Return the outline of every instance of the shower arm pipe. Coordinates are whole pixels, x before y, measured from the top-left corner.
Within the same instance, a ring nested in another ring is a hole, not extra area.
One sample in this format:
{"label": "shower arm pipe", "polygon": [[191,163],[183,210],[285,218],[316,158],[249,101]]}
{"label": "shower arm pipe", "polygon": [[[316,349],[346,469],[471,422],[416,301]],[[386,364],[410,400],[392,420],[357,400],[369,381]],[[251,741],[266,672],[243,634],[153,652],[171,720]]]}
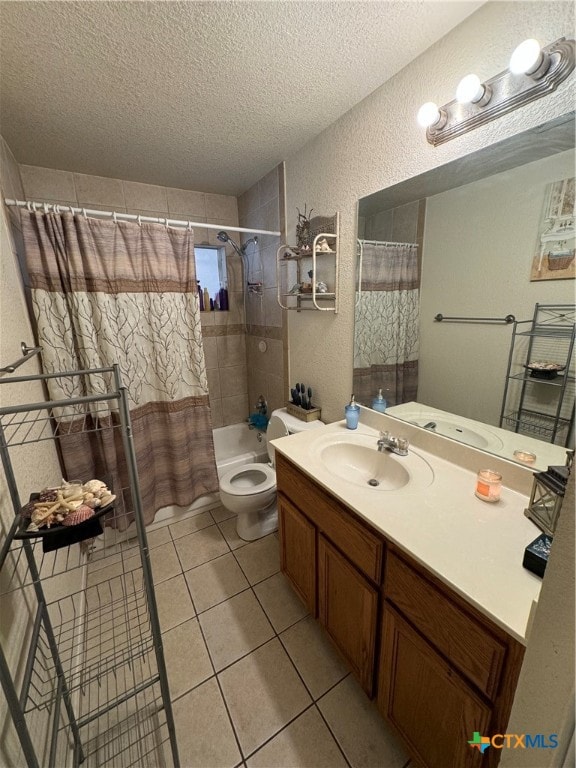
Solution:
{"label": "shower arm pipe", "polygon": [[15,200],[6,198],[4,201],[7,206],[13,206],[21,208],[26,208],[32,212],[37,211],[61,213],[66,212],[94,217],[112,218],[114,220],[133,221],[139,224],[143,222],[150,223],[157,223],[173,227],[184,227],[190,229],[194,227],[215,230],[226,230],[243,233],[277,236],[281,235],[281,231],[272,231],[218,224],[155,217],[111,211],[104,211],[85,208],[80,208],[62,204]]}

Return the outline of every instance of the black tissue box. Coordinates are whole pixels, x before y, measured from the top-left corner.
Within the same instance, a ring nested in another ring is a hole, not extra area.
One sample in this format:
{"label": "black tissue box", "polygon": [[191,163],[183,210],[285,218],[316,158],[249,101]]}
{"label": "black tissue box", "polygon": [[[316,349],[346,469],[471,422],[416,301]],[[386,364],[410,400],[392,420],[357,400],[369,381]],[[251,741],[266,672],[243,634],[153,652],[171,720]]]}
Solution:
{"label": "black tissue box", "polygon": [[553,538],[545,534],[542,534],[526,547],[523,560],[523,567],[531,571],[540,577],[543,577],[547,563]]}

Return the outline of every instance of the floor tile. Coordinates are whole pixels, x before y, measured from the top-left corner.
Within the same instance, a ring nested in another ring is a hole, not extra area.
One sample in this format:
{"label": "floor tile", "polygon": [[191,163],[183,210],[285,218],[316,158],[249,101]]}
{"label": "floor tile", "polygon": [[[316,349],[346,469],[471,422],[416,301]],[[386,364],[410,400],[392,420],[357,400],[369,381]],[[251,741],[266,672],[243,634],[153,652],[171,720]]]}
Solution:
{"label": "floor tile", "polygon": [[176,539],[174,543],[184,571],[206,562],[229,552],[229,548],[224,538],[216,525],[212,525],[197,532],[189,534],[181,538]]}
{"label": "floor tile", "polygon": [[255,584],[280,571],[279,548],[279,543],[277,537],[272,534],[251,543],[235,552],[235,556],[246,576],[251,584]]}
{"label": "floor tile", "polygon": [[238,536],[236,525],[237,525],[237,519],[235,514],[234,516],[218,523],[219,528],[226,540],[230,548],[234,550],[245,546],[249,543]]}
{"label": "floor tile", "polygon": [[163,633],[163,644],[171,697],[173,700],[213,675],[213,669],[197,619],[191,619]]}
{"label": "floor tile", "polygon": [[281,634],[281,640],[312,696],[315,700],[348,674],[348,669],[338,656],[326,634],[315,620],[311,617],[307,617],[298,622]]}
{"label": "floor tile", "polygon": [[353,768],[402,768],[409,759],[397,740],[379,714],[374,703],[370,701],[353,677],[350,675],[319,700],[318,706],[348,760]]}
{"label": "floor tile", "polygon": [[286,653],[276,638],[269,642],[222,672],[219,676],[220,683],[244,756],[249,755],[277,732],[311,703],[311,699],[293,667]]}
{"label": "floor tile", "polygon": [[165,632],[177,625],[195,616],[195,611],[188,590],[186,582],[182,574],[159,584],[155,587],[156,603],[157,601],[159,619],[162,632]]}
{"label": "floor tile", "polygon": [[173,706],[176,731],[181,765],[187,768],[232,768],[242,760],[238,747],[216,680],[212,678],[175,702]]}
{"label": "floor tile", "polygon": [[213,663],[217,671],[237,660],[271,638],[274,634],[273,629],[251,590],[247,590],[201,614],[199,619]]}
{"label": "floor tile", "polygon": [[170,525],[169,529],[173,539],[178,539],[188,534],[193,533],[214,524],[214,521],[209,511],[206,511],[194,516],[186,518]]}
{"label": "floor tile", "polygon": [[347,763],[325,723],[315,707],[310,707],[263,747],[250,757],[247,761],[248,768],[314,768],[346,768]]}
{"label": "floor tile", "polygon": [[[171,541],[156,547],[150,548],[149,553],[150,562],[152,567],[152,573],[154,584],[158,584],[181,573],[182,569],[173,543]],[[141,558],[135,549],[136,554],[132,556],[128,557],[124,560],[124,568],[126,572],[141,568]]]}
{"label": "floor tile", "polygon": [[227,519],[236,517],[236,514],[222,505],[210,510],[214,520],[218,523]]}
{"label": "floor tile", "polygon": [[197,614],[204,611],[250,587],[233,554],[229,553],[190,570],[185,573]]}
{"label": "floor tile", "polygon": [[307,610],[303,603],[296,594],[283,574],[279,572],[256,585],[254,590],[276,632],[281,632],[308,614]]}

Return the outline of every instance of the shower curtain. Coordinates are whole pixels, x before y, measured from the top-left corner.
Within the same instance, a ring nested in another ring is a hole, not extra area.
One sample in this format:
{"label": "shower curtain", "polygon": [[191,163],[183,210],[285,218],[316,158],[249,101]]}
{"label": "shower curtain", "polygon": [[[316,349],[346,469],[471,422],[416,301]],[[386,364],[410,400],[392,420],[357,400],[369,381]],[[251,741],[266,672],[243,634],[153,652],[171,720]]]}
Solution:
{"label": "shower curtain", "polygon": [[355,311],[353,390],[358,402],[370,406],[380,387],[389,405],[395,405],[416,399],[418,379],[419,323],[419,283],[417,246],[409,244],[364,243],[363,250],[361,284],[361,293]]}
{"label": "shower curtain", "polygon": [[[169,505],[188,506],[201,495],[218,491],[194,258],[193,232],[161,225],[92,219],[83,215],[23,212],[22,217],[28,282],[45,373],[108,367],[118,362],[128,395],[145,521],[149,525],[159,508]],[[133,518],[120,430],[114,429],[87,431],[78,417],[76,424],[67,423],[60,445],[66,478],[110,478],[114,492],[118,494],[116,519],[127,525]],[[49,396],[55,400],[112,391],[112,382],[100,373],[85,378],[48,380]],[[118,424],[118,414],[112,411],[106,415],[109,424]]]}

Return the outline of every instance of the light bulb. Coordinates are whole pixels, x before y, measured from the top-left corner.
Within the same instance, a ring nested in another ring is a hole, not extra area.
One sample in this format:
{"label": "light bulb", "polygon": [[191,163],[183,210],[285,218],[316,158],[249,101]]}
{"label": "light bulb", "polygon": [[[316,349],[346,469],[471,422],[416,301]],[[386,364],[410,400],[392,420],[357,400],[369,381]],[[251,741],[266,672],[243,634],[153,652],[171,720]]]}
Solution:
{"label": "light bulb", "polygon": [[421,106],[417,114],[417,120],[420,126],[427,128],[433,125],[439,121],[441,117],[441,113],[437,105],[432,102],[427,102]]}
{"label": "light bulb", "polygon": [[527,39],[517,46],[513,52],[509,64],[509,69],[514,74],[529,73],[537,68],[541,55],[541,47],[537,40],[533,39]]}
{"label": "light bulb", "polygon": [[531,76],[535,79],[539,79],[548,71],[551,62],[549,56],[542,51],[539,42],[534,39],[527,39],[517,46],[513,52],[509,64],[509,68],[512,74],[524,74]]}
{"label": "light bulb", "polygon": [[456,98],[459,103],[463,104],[480,102],[485,93],[485,88],[482,84],[478,76],[474,74],[469,74],[462,79],[459,84],[456,91]]}

